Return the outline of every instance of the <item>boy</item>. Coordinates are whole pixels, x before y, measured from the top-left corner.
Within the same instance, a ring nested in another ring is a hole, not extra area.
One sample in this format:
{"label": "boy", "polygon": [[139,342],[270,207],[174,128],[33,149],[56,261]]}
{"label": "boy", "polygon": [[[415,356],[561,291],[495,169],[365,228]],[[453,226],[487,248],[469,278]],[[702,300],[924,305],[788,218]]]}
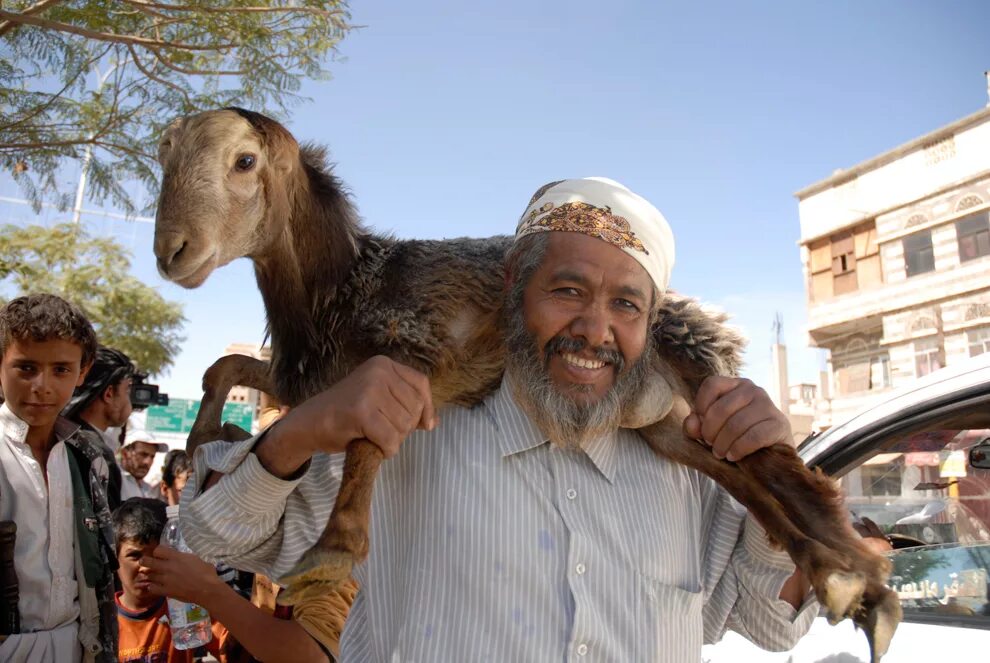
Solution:
{"label": "boy", "polygon": [[108,469],[99,444],[79,431],[79,427],[59,415],[84,377],[97,350],[94,329],[80,310],[54,295],[40,294],[16,298],[0,309],[0,385],[6,402],[0,408],[0,520],[16,524],[14,550],[15,586],[2,589],[16,592],[19,624],[13,624],[0,645],[0,660],[34,663],[91,661],[105,663],[116,660],[116,628],[113,599],[112,525],[106,497]]}
{"label": "boy", "polygon": [[[148,569],[141,560],[151,557],[157,547],[166,522],[166,505],[159,499],[136,497],[124,501],[114,513],[114,523],[119,574],[123,590],[116,595],[119,635],[118,655],[120,663],[164,663],[193,662],[195,650],[177,650],[172,645],[171,633],[167,620],[167,603],[165,597],[152,592]],[[213,637],[206,649],[222,662],[226,660],[225,649],[226,629],[216,621],[212,622]],[[197,566],[189,562],[201,562],[195,558],[187,561],[186,570],[193,573]],[[212,567],[208,567],[213,577]]]}

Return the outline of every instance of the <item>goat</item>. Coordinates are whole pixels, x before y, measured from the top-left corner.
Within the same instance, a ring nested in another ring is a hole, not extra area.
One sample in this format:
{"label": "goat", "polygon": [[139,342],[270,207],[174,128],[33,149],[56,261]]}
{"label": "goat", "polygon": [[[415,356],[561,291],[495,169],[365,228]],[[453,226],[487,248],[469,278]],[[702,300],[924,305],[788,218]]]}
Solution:
{"label": "goat", "polygon": [[[220,437],[218,402],[235,381],[263,389],[292,406],[330,386],[369,357],[382,353],[429,374],[435,403],[474,404],[496,388],[502,374],[505,350],[501,323],[505,256],[511,238],[402,241],[370,233],[362,226],[339,181],[329,171],[323,149],[300,145],[284,127],[259,113],[233,108],[196,114],[175,121],[162,136],[158,156],[164,172],[156,220],[154,249],[162,275],[189,289],[201,285],[214,269],[244,255],[252,260],[267,312],[272,344],[271,366],[247,359],[224,359],[206,373],[206,400],[190,446],[207,437]],[[701,381],[711,374],[735,374],[740,364],[741,340],[695,301],[667,292],[652,333],[656,342],[651,374],[640,401],[623,419],[660,455],[709,475],[752,512],[774,542],[782,546],[809,580],[833,622],[849,617],[866,631],[875,661],[885,652],[902,613],[896,594],[885,586],[890,562],[866,549],[852,529],[836,485],[824,475],[808,471],[792,447],[780,443],[734,463],[717,459],[705,446],[684,438],[682,425]],[[382,456],[375,444],[360,439],[349,445],[338,499],[321,538],[284,581],[294,588],[287,599],[341,583],[367,554],[371,491]]]}

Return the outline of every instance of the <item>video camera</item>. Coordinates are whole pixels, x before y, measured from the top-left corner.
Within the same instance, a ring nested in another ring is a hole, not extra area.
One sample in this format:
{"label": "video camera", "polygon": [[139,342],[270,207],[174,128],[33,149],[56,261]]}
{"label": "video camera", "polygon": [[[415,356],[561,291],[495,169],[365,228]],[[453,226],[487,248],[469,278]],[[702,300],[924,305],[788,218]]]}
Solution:
{"label": "video camera", "polygon": [[159,392],[159,385],[145,383],[148,374],[137,372],[133,374],[130,395],[131,404],[134,410],[142,410],[151,405],[166,406],[169,404],[169,399],[168,394]]}

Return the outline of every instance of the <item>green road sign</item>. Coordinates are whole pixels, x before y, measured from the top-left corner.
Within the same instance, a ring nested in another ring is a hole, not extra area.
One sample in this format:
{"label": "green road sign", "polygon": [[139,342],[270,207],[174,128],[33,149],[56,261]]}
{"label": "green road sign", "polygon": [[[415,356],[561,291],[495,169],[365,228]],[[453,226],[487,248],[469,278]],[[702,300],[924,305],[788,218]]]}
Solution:
{"label": "green road sign", "polygon": [[[189,433],[199,409],[200,401],[188,399],[171,398],[168,406],[150,406],[147,411],[146,428],[151,432],[176,433]],[[251,431],[254,415],[254,406],[246,403],[233,403],[229,402],[224,405],[222,416],[222,421],[232,423],[247,431]]]}

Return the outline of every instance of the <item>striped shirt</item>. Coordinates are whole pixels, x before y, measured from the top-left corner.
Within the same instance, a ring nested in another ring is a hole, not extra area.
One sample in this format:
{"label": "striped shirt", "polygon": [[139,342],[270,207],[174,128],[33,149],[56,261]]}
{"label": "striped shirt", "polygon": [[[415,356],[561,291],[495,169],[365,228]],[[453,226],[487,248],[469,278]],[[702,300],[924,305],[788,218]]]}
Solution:
{"label": "striped shirt", "polygon": [[[620,430],[577,451],[553,448],[503,387],[475,409],[445,408],[436,431],[411,434],[398,456],[385,462],[373,496],[370,557],[353,571],[360,588],[341,640],[342,661],[700,661],[702,643],[717,641],[729,627],[769,650],[788,649],[807,631],[818,610],[812,598],[798,612],[777,596],[794,567],[786,555],[769,549],[763,531],[718,485],[695,471],[657,457],[633,431]],[[183,495],[184,538],[199,555],[279,578],[316,541],[332,508],[342,471],[342,456],[317,455],[302,478],[286,482],[267,473],[251,450],[257,438],[235,444],[217,443],[201,447],[194,459],[196,481]],[[211,469],[226,474],[214,488],[201,493],[197,487]]]}

